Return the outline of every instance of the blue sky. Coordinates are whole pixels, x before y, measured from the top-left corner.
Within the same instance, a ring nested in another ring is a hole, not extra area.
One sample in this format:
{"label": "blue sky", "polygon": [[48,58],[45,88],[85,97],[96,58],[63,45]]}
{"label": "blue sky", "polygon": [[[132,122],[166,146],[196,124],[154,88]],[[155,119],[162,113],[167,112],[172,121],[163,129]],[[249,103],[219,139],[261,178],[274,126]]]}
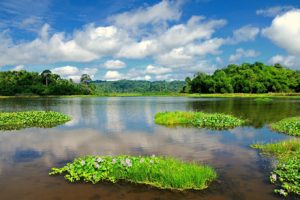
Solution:
{"label": "blue sky", "polygon": [[92,0],[88,1],[74,0],[0,0],[0,70],[19,70],[23,69],[40,72],[47,68],[66,78],[71,78],[76,81],[84,73],[90,74],[93,79],[109,80],[128,79],[151,80],[181,80],[200,71],[210,73],[231,63],[237,63],[261,61],[269,64],[280,63],[287,67],[300,70],[300,2],[296,0],[185,0],[174,1],[108,0]]}

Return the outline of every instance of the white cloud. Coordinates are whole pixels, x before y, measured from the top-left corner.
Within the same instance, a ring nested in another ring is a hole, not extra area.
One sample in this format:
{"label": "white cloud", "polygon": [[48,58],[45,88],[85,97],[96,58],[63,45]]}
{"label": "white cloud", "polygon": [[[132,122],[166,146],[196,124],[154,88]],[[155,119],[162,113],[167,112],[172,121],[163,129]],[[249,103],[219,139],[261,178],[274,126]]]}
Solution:
{"label": "white cloud", "polygon": [[72,66],[63,66],[65,67],[61,67],[55,68],[51,70],[54,74],[58,74],[62,76],[66,76],[73,75],[77,74],[79,71],[80,70],[76,67]]}
{"label": "white cloud", "polygon": [[286,56],[280,55],[277,55],[273,56],[271,59],[270,57],[269,63],[273,65],[277,63],[279,63],[284,66],[287,67],[293,67],[295,65],[296,57],[294,56]]}
{"label": "white cloud", "polygon": [[105,79],[110,80],[116,80],[123,79],[124,77],[122,74],[117,71],[107,71],[104,77]]}
{"label": "white cloud", "polygon": [[288,12],[282,15],[275,17],[272,22],[271,26],[268,27],[263,30],[263,35],[270,39],[271,40],[277,45],[282,48],[283,48],[290,54],[296,56],[300,56],[300,9],[296,9],[294,10],[288,11]]}
{"label": "white cloud", "polygon": [[238,29],[233,32],[233,37],[228,39],[228,43],[235,44],[239,43],[240,42],[252,41],[255,40],[256,36],[259,34],[260,30],[260,29],[251,25],[247,25]]}
{"label": "white cloud", "polygon": [[149,64],[146,68],[146,73],[149,74],[154,74],[159,75],[157,74],[161,75],[159,74],[164,74],[168,73],[172,71],[170,68],[161,67],[150,65]]}
{"label": "white cloud", "polygon": [[188,55],[183,47],[179,47],[181,48],[175,48],[170,51],[170,52],[156,56],[155,58],[156,62],[162,65],[170,67],[181,67],[190,65],[194,61],[194,57],[190,55]]}
{"label": "white cloud", "polygon": [[81,69],[77,67],[73,66],[62,66],[64,67],[60,67],[51,69],[52,73],[57,74],[63,77],[64,78],[71,79],[76,82],[79,82],[82,74],[88,74],[93,79],[98,70],[97,68],[85,68]]}
{"label": "white cloud", "polygon": [[257,13],[255,14],[264,16],[269,17],[274,17],[278,15],[280,15],[286,12],[295,8],[296,7],[290,6],[275,6],[267,8],[263,9],[260,9],[255,12]]}
{"label": "white cloud", "polygon": [[259,53],[252,49],[246,50],[245,50],[241,48],[238,49],[237,48],[235,54],[231,55],[230,54],[229,61],[230,62],[235,62],[241,59],[242,58],[246,57],[247,58],[251,58],[255,57],[259,55]]}
{"label": "white cloud", "polygon": [[180,18],[181,14],[178,3],[170,1],[161,1],[161,2],[152,6],[144,8],[141,8],[134,11],[126,12],[113,16],[108,20],[119,27],[122,27],[128,29],[132,29],[136,28],[141,25],[157,23],[163,23],[167,21],[173,20],[177,20]]}
{"label": "white cloud", "polygon": [[15,66],[12,70],[13,71],[20,71],[25,69],[25,66],[23,65],[19,65]]}
{"label": "white cloud", "polygon": [[[227,44],[227,39],[212,37],[217,29],[225,25],[226,21],[222,19],[207,19],[203,16],[193,16],[185,22],[177,22],[181,15],[181,5],[175,1],[161,1],[160,3],[128,12],[122,13],[114,16],[109,19],[107,26],[97,26],[94,24],[88,24],[72,33],[58,32],[54,32],[47,23],[39,30],[37,38],[30,41],[15,41],[6,33],[0,33],[0,66],[11,65],[50,64],[62,62],[91,62],[106,57],[110,57],[114,59],[106,62],[102,65],[108,70],[103,77],[110,79],[145,79],[162,77],[161,75],[177,77],[181,77],[200,69],[206,72],[210,72],[213,67],[201,64],[206,62],[206,56],[210,54],[217,55],[221,52],[221,46]],[[125,68],[126,64],[121,61],[122,58],[133,59],[140,59],[149,58],[155,61],[153,65],[154,69],[149,68],[146,74],[146,68],[142,70],[136,69],[129,70],[121,73],[116,70]],[[89,68],[81,69],[77,67],[69,66],[62,68],[53,69],[67,78],[72,78],[78,80],[81,74],[86,71],[92,76],[96,75],[97,69],[93,68]],[[235,41],[253,40],[257,34],[257,28],[249,26],[234,33]],[[34,22],[34,18],[24,19],[24,25],[30,25]]]}
{"label": "white cloud", "polygon": [[117,57],[129,58],[133,59],[134,58],[138,59],[139,58],[143,58],[157,52],[158,48],[155,40],[144,40],[140,42],[134,42],[130,44],[126,45],[124,45],[121,49],[119,53],[117,53]]}
{"label": "white cloud", "polygon": [[111,70],[116,69],[121,69],[126,67],[126,63],[122,62],[124,61],[116,60],[109,60],[105,62],[104,65],[106,68],[107,69],[113,69]]}
{"label": "white cloud", "polygon": [[225,25],[227,21],[223,20],[210,20],[204,21],[204,17],[198,16],[192,16],[187,23],[188,24],[183,24],[175,25],[168,29],[165,33],[161,35],[159,39],[159,43],[164,45],[165,46],[170,47],[179,46],[187,44],[196,40],[205,39],[209,39],[215,31],[216,29],[221,27]]}

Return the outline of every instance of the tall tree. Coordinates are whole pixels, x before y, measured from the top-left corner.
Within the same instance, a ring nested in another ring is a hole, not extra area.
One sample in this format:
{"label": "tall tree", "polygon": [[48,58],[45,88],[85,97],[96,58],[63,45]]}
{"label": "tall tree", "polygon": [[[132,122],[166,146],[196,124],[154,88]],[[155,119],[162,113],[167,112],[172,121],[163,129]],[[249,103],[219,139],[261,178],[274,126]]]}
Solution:
{"label": "tall tree", "polygon": [[86,84],[90,82],[91,81],[93,80],[91,79],[90,75],[86,74],[82,74],[80,79],[80,83],[82,83]]}
{"label": "tall tree", "polygon": [[48,82],[50,77],[52,73],[50,70],[47,69],[45,70],[41,73],[41,75],[45,81],[47,88],[48,86]]}

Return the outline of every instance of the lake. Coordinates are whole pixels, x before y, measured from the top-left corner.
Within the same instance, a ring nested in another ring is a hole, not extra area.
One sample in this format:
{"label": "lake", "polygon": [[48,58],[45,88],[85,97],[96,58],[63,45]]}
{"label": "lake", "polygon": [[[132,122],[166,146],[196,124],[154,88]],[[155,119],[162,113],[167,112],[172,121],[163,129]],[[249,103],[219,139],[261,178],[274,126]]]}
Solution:
{"label": "lake", "polygon": [[[0,131],[0,184],[1,200],[12,199],[87,199],[91,200],[104,199],[179,199],[241,200],[246,199],[252,200],[281,199],[278,195],[273,194],[274,186],[269,183],[269,175],[275,164],[273,160],[259,155],[257,151],[248,146],[254,143],[267,143],[288,139],[292,137],[277,133],[268,129],[267,124],[288,117],[300,115],[300,99],[279,98],[268,104],[260,104],[249,98],[196,98],[174,97],[101,97],[97,98],[30,98],[0,99],[0,111],[49,110],[58,111],[72,116],[72,121],[54,128],[31,128],[14,131]],[[161,190],[147,186],[120,182],[116,184],[107,183],[91,184],[81,183],[73,184],[69,183],[61,176],[48,176],[51,167],[60,167],[71,161],[78,156],[91,155],[120,155],[118,154],[141,155],[159,155],[172,156],[182,160],[208,164],[217,170],[219,177],[208,189],[201,191],[181,191]],[[179,110],[214,112],[220,112],[234,115],[248,120],[248,125],[227,131],[215,131],[203,129],[184,127],[167,127],[154,124],[154,116],[157,112]],[[289,199],[296,199],[296,197],[289,197]]]}

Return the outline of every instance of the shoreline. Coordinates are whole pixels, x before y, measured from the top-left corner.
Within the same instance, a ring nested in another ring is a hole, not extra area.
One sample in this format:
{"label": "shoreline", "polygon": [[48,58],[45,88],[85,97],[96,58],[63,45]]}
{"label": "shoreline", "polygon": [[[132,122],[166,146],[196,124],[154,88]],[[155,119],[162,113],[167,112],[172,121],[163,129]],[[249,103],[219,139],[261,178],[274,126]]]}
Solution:
{"label": "shoreline", "polygon": [[103,93],[105,94],[85,95],[52,95],[46,96],[32,95],[6,96],[0,96],[0,99],[15,98],[87,98],[108,97],[181,97],[202,98],[293,98],[300,99],[300,93],[264,93],[258,94],[242,93],[238,93],[216,94],[200,94],[172,93]]}

